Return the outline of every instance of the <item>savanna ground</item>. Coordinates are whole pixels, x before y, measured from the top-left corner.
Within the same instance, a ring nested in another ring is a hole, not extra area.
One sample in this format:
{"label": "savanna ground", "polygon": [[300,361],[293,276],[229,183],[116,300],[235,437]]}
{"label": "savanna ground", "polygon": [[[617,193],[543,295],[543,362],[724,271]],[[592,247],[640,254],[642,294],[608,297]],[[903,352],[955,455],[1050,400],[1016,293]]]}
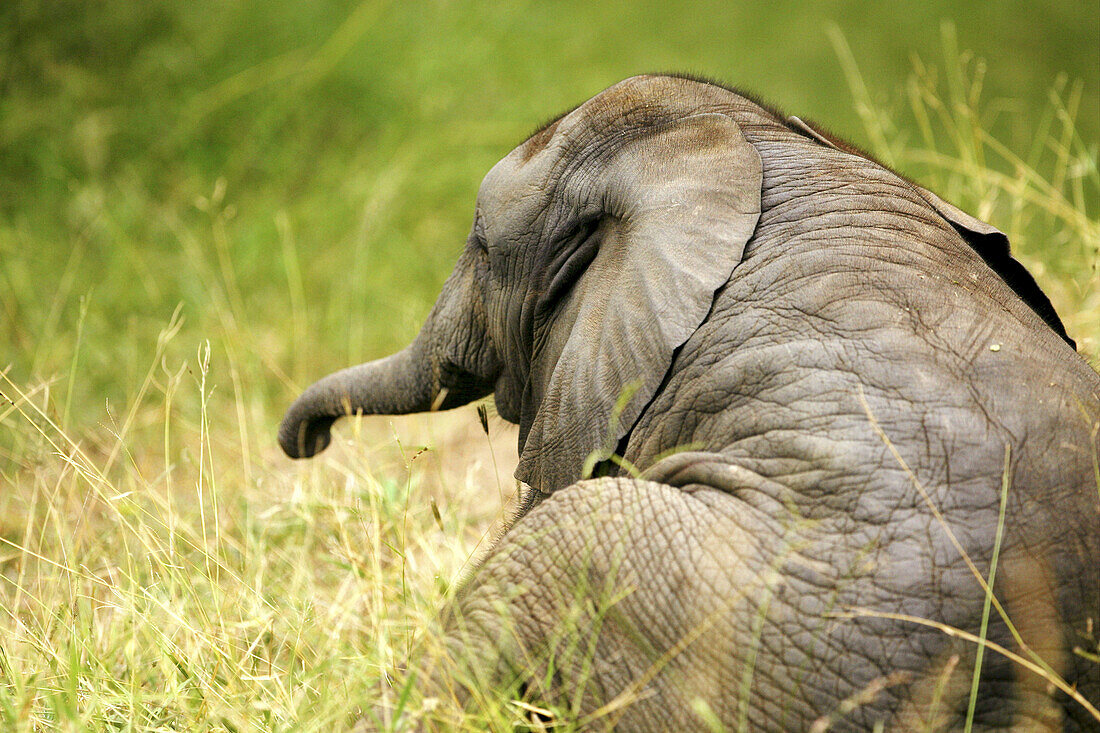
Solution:
{"label": "savanna ground", "polygon": [[[422,4],[33,3],[15,1],[0,9],[0,495],[0,730],[332,730],[348,725],[357,706],[371,711],[373,728],[407,730],[431,707],[399,668],[410,647],[430,636],[433,614],[509,508],[516,432],[490,414],[486,436],[473,406],[450,414],[352,422],[318,460],[294,465],[279,453],[273,437],[281,412],[302,387],[330,370],[393,351],[411,338],[463,243],[481,175],[542,119],[633,73],[675,68],[744,83],[791,112],[816,119],[1008,234],[1094,367],[1100,365],[1100,208],[1097,8],[1069,11],[1060,3],[994,3],[981,15],[942,3],[857,5],[833,12],[826,3],[718,4],[633,3],[628,18],[612,4]],[[448,724],[467,730],[508,729],[525,711],[488,691],[481,709]]]}

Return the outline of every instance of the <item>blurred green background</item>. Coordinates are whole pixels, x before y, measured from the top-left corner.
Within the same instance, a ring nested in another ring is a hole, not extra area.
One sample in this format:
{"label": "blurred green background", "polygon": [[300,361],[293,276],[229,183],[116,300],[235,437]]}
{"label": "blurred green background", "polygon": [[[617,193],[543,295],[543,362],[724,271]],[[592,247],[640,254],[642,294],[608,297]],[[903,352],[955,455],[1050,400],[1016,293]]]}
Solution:
{"label": "blurred green background", "polygon": [[[844,37],[875,109],[892,121],[894,136],[917,138],[906,83],[915,68],[963,68],[982,81],[983,125],[1021,157],[1034,146],[1054,85],[1076,100],[1077,146],[1095,150],[1100,124],[1100,3],[1061,0],[880,2],[400,2],[5,1],[0,10],[0,366],[18,383],[50,380],[69,408],[86,408],[88,422],[101,420],[105,403],[130,400],[155,357],[157,339],[178,308],[183,326],[170,347],[185,362],[208,337],[215,361],[228,361],[237,391],[278,407],[322,372],[401,347],[415,332],[463,244],[480,177],[539,122],[634,73],[674,69],[718,77],[866,146],[870,143],[830,28]],[[1042,257],[1043,243],[1032,242],[1023,251]]]}

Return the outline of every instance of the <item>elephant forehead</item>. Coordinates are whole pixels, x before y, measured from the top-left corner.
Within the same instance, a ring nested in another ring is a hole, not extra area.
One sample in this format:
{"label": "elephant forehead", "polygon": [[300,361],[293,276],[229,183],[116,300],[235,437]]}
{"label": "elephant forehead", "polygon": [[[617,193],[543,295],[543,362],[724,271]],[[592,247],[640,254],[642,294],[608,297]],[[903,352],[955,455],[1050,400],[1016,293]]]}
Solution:
{"label": "elephant forehead", "polygon": [[513,190],[523,183],[523,179],[533,177],[535,169],[528,169],[517,161],[515,150],[493,166],[484,177],[478,192],[478,201],[484,207],[497,207],[508,202],[514,194]]}
{"label": "elephant forehead", "polygon": [[539,156],[535,159],[524,162],[521,149],[517,149],[497,163],[484,177],[478,193],[478,207],[484,218],[483,224],[488,232],[505,226],[510,230],[536,216],[545,205],[545,197],[552,186],[554,159],[549,156]]}

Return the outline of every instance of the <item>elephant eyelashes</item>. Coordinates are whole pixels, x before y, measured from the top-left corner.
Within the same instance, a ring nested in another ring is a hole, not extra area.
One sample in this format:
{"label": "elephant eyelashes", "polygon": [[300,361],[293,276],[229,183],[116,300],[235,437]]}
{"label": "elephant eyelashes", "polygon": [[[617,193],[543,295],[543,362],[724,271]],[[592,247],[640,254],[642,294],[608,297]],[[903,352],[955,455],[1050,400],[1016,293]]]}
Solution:
{"label": "elephant eyelashes", "polygon": [[548,255],[549,260],[544,270],[544,279],[537,311],[544,313],[556,305],[574,285],[597,254],[602,230],[601,226],[602,218],[594,217],[580,223],[569,235],[558,243]]}

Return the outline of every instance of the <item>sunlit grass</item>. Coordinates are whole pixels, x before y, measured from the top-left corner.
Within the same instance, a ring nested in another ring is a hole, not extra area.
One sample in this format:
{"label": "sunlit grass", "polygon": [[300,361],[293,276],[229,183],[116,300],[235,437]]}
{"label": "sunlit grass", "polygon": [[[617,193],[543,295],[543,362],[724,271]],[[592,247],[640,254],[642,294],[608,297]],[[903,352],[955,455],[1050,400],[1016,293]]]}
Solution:
{"label": "sunlit grass", "polygon": [[[393,437],[349,438],[349,447],[311,465],[292,467],[272,453],[254,460],[248,480],[235,433],[210,433],[201,402],[198,415],[164,418],[165,445],[185,445],[179,463],[165,465],[154,447],[115,442],[86,449],[63,432],[18,385],[6,382],[3,389],[24,432],[28,446],[4,498],[0,530],[2,581],[0,728],[7,730],[193,729],[200,730],[319,730],[345,727],[358,705],[386,716],[401,691],[390,687],[399,667],[488,528],[503,512],[492,478],[488,443],[473,436],[443,438],[475,463],[467,481],[461,476],[470,466],[448,470],[446,487],[436,483],[423,446],[391,448]],[[205,348],[197,357],[198,374],[188,389],[204,390],[209,376]],[[390,464],[389,476],[373,475],[363,466]],[[449,433],[455,433],[454,420],[439,419]],[[432,431],[404,425],[407,435]]]}

